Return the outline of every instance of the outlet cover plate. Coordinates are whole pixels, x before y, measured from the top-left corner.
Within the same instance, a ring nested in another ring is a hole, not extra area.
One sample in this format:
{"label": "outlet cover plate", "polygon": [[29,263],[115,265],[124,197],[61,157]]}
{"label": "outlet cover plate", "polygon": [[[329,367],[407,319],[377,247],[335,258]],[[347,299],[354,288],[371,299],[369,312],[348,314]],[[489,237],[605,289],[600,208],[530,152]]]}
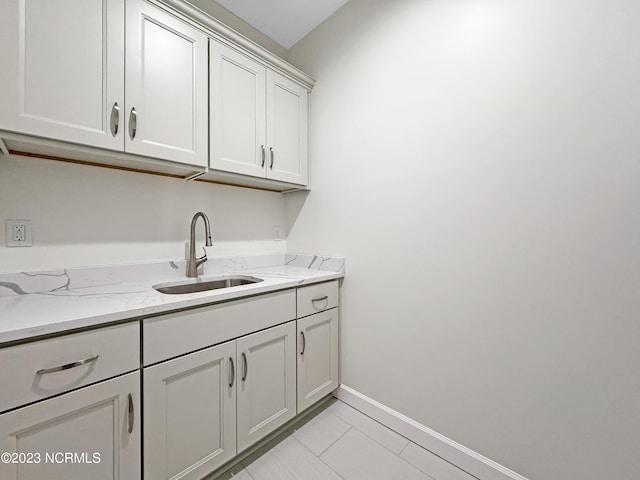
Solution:
{"label": "outlet cover plate", "polygon": [[[31,220],[6,220],[6,226],[5,230],[6,234],[6,247],[30,247],[33,245],[32,240],[32,227]],[[24,241],[14,235],[14,231],[16,231],[16,226],[18,229],[22,227],[20,235],[24,237]]]}

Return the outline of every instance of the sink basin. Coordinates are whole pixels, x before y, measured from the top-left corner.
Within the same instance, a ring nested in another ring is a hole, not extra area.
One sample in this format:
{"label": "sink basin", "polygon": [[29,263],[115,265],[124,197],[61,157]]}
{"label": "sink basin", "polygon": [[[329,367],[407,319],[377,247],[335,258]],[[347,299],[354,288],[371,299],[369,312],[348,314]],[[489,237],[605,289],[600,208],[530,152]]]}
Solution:
{"label": "sink basin", "polygon": [[183,294],[228,288],[242,285],[246,285],[260,282],[264,279],[248,276],[237,275],[235,276],[227,276],[214,278],[205,280],[199,279],[184,281],[158,284],[153,286],[154,289],[165,294]]}

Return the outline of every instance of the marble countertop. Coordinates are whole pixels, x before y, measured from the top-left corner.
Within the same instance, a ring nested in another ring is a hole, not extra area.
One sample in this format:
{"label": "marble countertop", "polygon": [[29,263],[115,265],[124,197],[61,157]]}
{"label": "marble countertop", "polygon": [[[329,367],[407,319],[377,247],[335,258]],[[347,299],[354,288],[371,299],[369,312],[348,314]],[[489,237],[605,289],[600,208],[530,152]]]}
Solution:
{"label": "marble countertop", "polygon": [[[237,257],[220,268],[211,268],[200,277],[201,281],[222,275],[236,274],[249,275],[261,278],[262,282],[217,290],[177,295],[163,294],[153,289],[154,284],[186,280],[179,265],[170,261],[171,268],[182,273],[149,278],[149,272],[145,275],[138,275],[137,281],[94,285],[87,281],[74,283],[71,279],[80,277],[87,272],[64,271],[57,273],[20,274],[31,279],[51,281],[55,279],[62,285],[36,289],[29,293],[24,283],[6,281],[9,275],[0,276],[0,286],[10,293],[0,297],[0,345],[17,342],[74,329],[92,327],[97,325],[155,315],[167,312],[225,301],[344,277],[344,260],[336,262],[333,258],[329,263],[335,265],[332,270],[316,268],[312,265],[318,259],[326,261],[328,257],[287,256],[287,262],[282,255],[282,263],[269,266],[259,266],[261,262],[246,261],[246,257]],[[111,275],[111,282],[118,279],[116,275]],[[238,264],[237,258],[244,259]]]}

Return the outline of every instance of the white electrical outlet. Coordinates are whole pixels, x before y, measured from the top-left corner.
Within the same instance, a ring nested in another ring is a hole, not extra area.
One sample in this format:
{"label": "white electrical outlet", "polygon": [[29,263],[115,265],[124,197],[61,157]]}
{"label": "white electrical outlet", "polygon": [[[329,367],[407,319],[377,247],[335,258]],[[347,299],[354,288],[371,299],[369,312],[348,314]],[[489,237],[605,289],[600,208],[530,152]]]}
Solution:
{"label": "white electrical outlet", "polygon": [[32,246],[32,229],[31,220],[6,220],[6,247],[28,247]]}
{"label": "white electrical outlet", "polygon": [[26,240],[25,233],[25,225],[23,224],[15,224],[17,225],[13,225],[12,240],[18,242],[23,242]]}
{"label": "white electrical outlet", "polygon": [[281,227],[279,226],[274,226],[273,229],[273,240],[276,241],[281,241],[282,239],[282,234]]}

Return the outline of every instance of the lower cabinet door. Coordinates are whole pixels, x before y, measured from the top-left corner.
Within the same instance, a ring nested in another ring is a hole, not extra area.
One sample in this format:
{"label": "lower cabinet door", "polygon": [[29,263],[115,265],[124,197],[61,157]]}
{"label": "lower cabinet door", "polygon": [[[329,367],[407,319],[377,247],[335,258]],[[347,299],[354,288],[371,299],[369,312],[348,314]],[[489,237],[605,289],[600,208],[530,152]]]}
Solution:
{"label": "lower cabinet door", "polygon": [[297,377],[297,403],[299,412],[307,408],[328,394],[339,386],[338,371],[338,363],[339,359],[338,350],[339,343],[338,330],[338,309],[335,308],[297,320],[298,332]]}
{"label": "lower cabinet door", "polygon": [[296,402],[295,321],[294,321],[237,339],[237,368],[238,372],[237,411],[237,450],[241,452],[285,423],[296,415]]}
{"label": "lower cabinet door", "polygon": [[0,415],[0,452],[5,452],[0,463],[0,478],[4,480],[137,480],[140,476],[140,435],[139,372],[135,372]]}
{"label": "lower cabinet door", "polygon": [[143,369],[144,413],[144,478],[149,480],[180,479],[200,479],[232,458],[236,453],[236,432],[235,428],[236,406],[236,340],[225,343],[147,368]]}

